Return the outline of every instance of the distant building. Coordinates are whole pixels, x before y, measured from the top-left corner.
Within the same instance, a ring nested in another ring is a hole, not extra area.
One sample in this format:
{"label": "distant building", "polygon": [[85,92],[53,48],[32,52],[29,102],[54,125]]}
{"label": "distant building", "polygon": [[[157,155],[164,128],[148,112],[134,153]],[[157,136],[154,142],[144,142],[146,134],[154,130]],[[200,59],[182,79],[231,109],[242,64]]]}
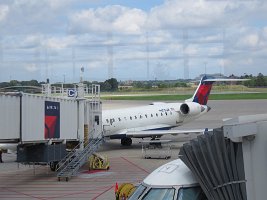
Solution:
{"label": "distant building", "polygon": [[127,89],[132,89],[134,87],[130,85],[120,85],[122,86],[118,86],[119,91],[120,90]]}
{"label": "distant building", "polygon": [[127,80],[125,81],[120,81],[120,85],[132,85],[133,83],[133,81],[131,80]]}

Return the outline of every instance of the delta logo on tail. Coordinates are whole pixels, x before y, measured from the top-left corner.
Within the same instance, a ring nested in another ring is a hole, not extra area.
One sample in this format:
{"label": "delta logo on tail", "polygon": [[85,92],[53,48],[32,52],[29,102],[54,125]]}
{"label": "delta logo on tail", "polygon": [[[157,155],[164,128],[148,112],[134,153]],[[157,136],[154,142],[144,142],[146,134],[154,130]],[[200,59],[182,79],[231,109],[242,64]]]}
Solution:
{"label": "delta logo on tail", "polygon": [[212,88],[212,86],[214,82],[215,81],[206,81],[208,82],[204,81],[208,79],[207,76],[204,76],[201,80],[200,85],[199,83],[198,89],[197,89],[193,99],[193,102],[199,103],[201,105],[205,105],[207,104],[209,95]]}

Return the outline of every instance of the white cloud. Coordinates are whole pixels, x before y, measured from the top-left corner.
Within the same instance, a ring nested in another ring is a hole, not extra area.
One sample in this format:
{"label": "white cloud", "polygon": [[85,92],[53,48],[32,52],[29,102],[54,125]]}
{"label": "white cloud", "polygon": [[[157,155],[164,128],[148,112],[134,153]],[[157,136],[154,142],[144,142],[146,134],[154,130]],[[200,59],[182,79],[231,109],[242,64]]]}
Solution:
{"label": "white cloud", "polygon": [[24,68],[29,72],[34,72],[38,71],[38,67],[37,69],[36,64],[31,64],[29,65],[28,65]]}
{"label": "white cloud", "polygon": [[7,16],[9,12],[9,6],[7,5],[0,5],[0,22],[5,20],[5,19]]}
{"label": "white cloud", "polygon": [[52,9],[59,9],[65,6],[70,4],[73,0],[47,0],[48,3]]}
{"label": "white cloud", "polygon": [[177,0],[167,0],[164,4],[156,7],[152,9],[149,15],[148,22],[149,27],[154,28],[183,28],[202,27],[219,26],[223,27],[240,23],[244,16],[249,12],[259,5],[259,2],[251,1],[219,1],[189,0],[185,1]]}
{"label": "white cloud", "polygon": [[260,27],[255,28],[249,27],[245,27],[239,31],[237,31],[232,35],[232,39],[230,41],[228,45],[231,45],[232,49],[232,51],[236,50],[237,51],[251,51],[251,54],[258,54],[264,51],[266,54],[267,46],[267,31],[266,27],[265,27],[258,28]]}
{"label": "white cloud", "polygon": [[252,65],[253,63],[253,59],[252,58],[248,58],[244,60],[245,64],[248,65]]}
{"label": "white cloud", "polygon": [[132,9],[127,11],[126,11],[114,21],[113,26],[114,24],[114,29],[120,31],[128,33],[141,33],[146,20],[146,15],[143,11],[136,9]]}
{"label": "white cloud", "polygon": [[189,45],[189,46],[185,48],[185,54],[191,56],[196,55],[198,53],[198,49],[197,45]]}
{"label": "white cloud", "polygon": [[132,9],[117,5],[112,6],[107,6],[102,8],[94,9],[90,9],[77,12],[71,15],[70,20],[70,31],[76,33],[81,33],[93,31],[100,32],[113,32],[133,34],[140,33],[145,23],[146,17],[146,13],[141,10],[137,9]]}
{"label": "white cloud", "polygon": [[41,45],[47,48],[57,50],[66,48],[74,44],[75,44],[76,40],[77,39],[73,36],[69,36],[63,37],[64,36],[58,37],[57,37],[53,36],[55,37],[50,37],[46,39],[41,42]]}
{"label": "white cloud", "polygon": [[222,55],[223,53],[222,47],[221,46],[218,46],[214,47],[210,47],[209,50],[210,55]]}
{"label": "white cloud", "polygon": [[20,47],[23,48],[27,48],[38,47],[40,45],[40,41],[44,38],[40,35],[35,35],[35,34],[33,35],[28,35],[21,41],[20,42]]}
{"label": "white cloud", "polygon": [[78,12],[71,16],[70,23],[71,21],[70,31],[76,33],[83,33],[88,32],[93,30],[94,31],[98,30],[99,31],[106,31],[108,25],[107,21],[102,20],[94,14],[93,10],[83,10],[85,11]]}
{"label": "white cloud", "polygon": [[256,47],[258,44],[259,40],[259,36],[256,34],[252,34],[248,35],[245,39],[246,39],[248,45],[252,47]]}
{"label": "white cloud", "polygon": [[[65,6],[69,5],[74,1],[72,0],[44,0],[40,1],[30,0],[12,0],[9,2],[14,2],[10,4],[17,8],[40,8],[40,7],[44,9],[48,7],[55,10],[58,9],[60,9]],[[38,10],[33,10],[31,11],[35,12]]]}
{"label": "white cloud", "polygon": [[[106,4],[95,0],[86,1],[80,0],[2,0],[2,6],[0,3],[0,26],[1,46],[3,46],[3,59],[8,61],[10,59],[25,60],[23,70],[28,64],[26,60],[34,59],[40,55],[40,60],[45,59],[45,48],[48,48],[48,60],[55,70],[63,70],[68,67],[72,73],[72,46],[76,47],[76,65],[87,63],[90,68],[96,71],[107,66],[111,56],[114,56],[114,70],[119,78],[122,72],[116,69],[133,68],[137,65],[140,69],[146,67],[146,60],[149,56],[151,68],[159,62],[167,66],[171,66],[182,69],[179,78],[183,76],[183,56],[187,54],[189,61],[189,68],[203,66],[204,60],[208,67],[214,65],[214,70],[221,66],[230,67],[233,74],[236,69],[247,69],[253,65],[263,66],[261,70],[266,71],[267,37],[267,14],[267,2],[259,0],[255,1],[221,1],[187,0],[166,0],[163,4],[146,11],[140,9],[118,5],[97,6]],[[30,72],[45,66],[37,63],[26,67]],[[184,30],[188,30],[188,40],[186,43],[184,35]],[[114,46],[112,54],[108,52],[110,44]],[[129,72],[124,71],[124,77]],[[243,64],[248,68],[242,68]],[[225,30],[225,41],[223,41],[224,35]],[[146,54],[149,49],[149,55]]]}
{"label": "white cloud", "polygon": [[[7,34],[12,35],[21,34],[54,33],[57,31],[64,31],[64,28],[67,28],[66,21],[65,19],[68,18],[64,15],[68,15],[69,10],[70,0],[62,1],[64,0],[44,0],[40,1],[30,0],[9,0],[11,1],[6,1],[6,5],[3,10],[0,4],[0,22],[4,15],[6,23],[3,23],[0,28],[0,34]],[[8,7],[8,15],[6,14]]]}

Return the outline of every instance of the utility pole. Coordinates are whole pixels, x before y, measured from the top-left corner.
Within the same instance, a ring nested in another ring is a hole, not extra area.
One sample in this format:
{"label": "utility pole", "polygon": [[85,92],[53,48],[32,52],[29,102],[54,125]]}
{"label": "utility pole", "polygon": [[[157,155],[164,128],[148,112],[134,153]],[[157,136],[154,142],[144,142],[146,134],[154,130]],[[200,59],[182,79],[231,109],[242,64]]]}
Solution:
{"label": "utility pole", "polygon": [[150,77],[149,76],[150,72],[150,68],[149,55],[149,47],[148,36],[148,32],[146,32],[146,55],[147,59],[146,57],[147,61],[147,64],[146,62],[147,66],[147,81],[149,81]]}
{"label": "utility pole", "polygon": [[189,79],[189,71],[188,60],[188,56],[186,52],[186,51],[188,44],[188,31],[187,29],[183,29],[183,49],[184,65],[184,79]]}
{"label": "utility pole", "polygon": [[225,28],[223,28],[223,59],[222,66],[220,68],[220,74],[223,75],[224,75],[225,69]]}
{"label": "utility pole", "polygon": [[75,58],[76,59],[75,55],[76,57],[75,53],[75,49],[76,48],[72,47],[72,81],[74,84],[75,80],[75,63],[76,65],[75,60],[76,62]]}
{"label": "utility pole", "polygon": [[114,78],[113,69],[113,46],[112,42],[113,38],[112,32],[108,32],[107,36],[108,42],[107,46],[108,60],[108,77],[109,79]]}
{"label": "utility pole", "polygon": [[[2,38],[0,35],[0,70],[3,66],[3,49]],[[0,74],[0,82],[2,78]],[[2,72],[1,74],[3,74]]]}

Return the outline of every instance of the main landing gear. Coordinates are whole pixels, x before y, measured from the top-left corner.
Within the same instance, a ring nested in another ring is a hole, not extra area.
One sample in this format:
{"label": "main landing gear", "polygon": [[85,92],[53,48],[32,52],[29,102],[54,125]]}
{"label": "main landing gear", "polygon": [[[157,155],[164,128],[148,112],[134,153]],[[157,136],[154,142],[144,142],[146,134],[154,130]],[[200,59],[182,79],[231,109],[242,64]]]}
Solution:
{"label": "main landing gear", "polygon": [[130,138],[122,138],[121,141],[121,145],[126,146],[131,146],[132,142],[132,139]]}

